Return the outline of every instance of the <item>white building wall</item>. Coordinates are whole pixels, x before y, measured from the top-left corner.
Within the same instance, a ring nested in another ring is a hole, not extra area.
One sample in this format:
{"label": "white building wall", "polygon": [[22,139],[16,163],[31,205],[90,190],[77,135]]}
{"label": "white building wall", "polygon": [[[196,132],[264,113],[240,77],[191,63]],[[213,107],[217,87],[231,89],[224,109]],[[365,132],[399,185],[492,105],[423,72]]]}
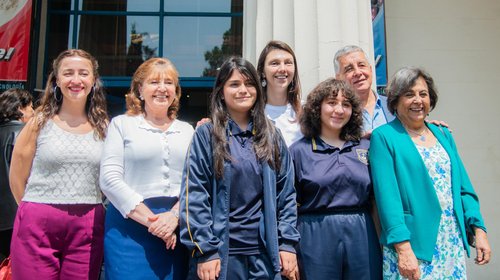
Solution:
{"label": "white building wall", "polygon": [[244,2],[243,57],[256,64],[261,51],[269,40],[280,40],[289,44],[294,50],[296,55],[302,87],[302,99],[305,99],[307,95],[317,84],[325,79],[334,75],[333,64],[333,56],[338,49],[347,44],[354,44],[363,47],[373,58],[373,40],[369,0],[257,0]]}
{"label": "white building wall", "polygon": [[500,96],[499,86],[500,76],[500,1],[496,0],[433,0],[386,0],[387,57],[389,76],[399,68],[407,65],[422,66],[434,77],[439,93],[439,99],[436,109],[431,114],[430,119],[444,120],[450,125],[465,165],[481,201],[481,208],[488,230],[488,235],[493,251],[492,261],[489,265],[480,267],[473,263],[474,251],[467,265],[469,279],[500,279],[500,191],[498,190],[500,179]]}
{"label": "white building wall", "polygon": [[[481,201],[482,212],[486,222],[493,251],[493,260],[488,266],[479,267],[473,263],[474,252],[468,262],[468,274],[470,279],[500,279],[500,262],[496,256],[500,246],[500,209],[500,195],[496,190],[500,177],[500,111],[496,108],[500,103],[500,93],[496,93],[500,72],[500,0],[441,0],[437,1],[423,0],[386,0],[386,19],[388,70],[390,76],[399,68],[407,65],[422,66],[434,76],[439,92],[439,102],[429,119],[445,120],[451,127],[464,162]],[[256,0],[245,1],[243,56],[256,64],[260,51],[268,41],[274,39],[285,41],[296,51],[304,99],[310,90],[319,82],[333,75],[333,56],[337,49],[347,44],[355,44],[365,49],[369,56],[373,57],[373,45],[369,0]]]}

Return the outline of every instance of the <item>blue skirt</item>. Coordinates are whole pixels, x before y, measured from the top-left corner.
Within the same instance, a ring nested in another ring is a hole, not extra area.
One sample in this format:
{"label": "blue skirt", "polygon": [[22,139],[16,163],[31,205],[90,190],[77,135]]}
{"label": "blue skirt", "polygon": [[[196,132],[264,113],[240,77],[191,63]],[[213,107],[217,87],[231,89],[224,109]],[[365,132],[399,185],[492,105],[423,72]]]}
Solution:
{"label": "blue skirt", "polygon": [[[167,250],[165,246],[165,242],[149,233],[146,227],[131,219],[124,219],[117,209],[110,203],[106,213],[105,226],[104,251],[104,271],[106,280],[120,279],[162,279],[167,280],[186,279],[186,275],[188,266],[188,253],[186,247],[181,244],[178,238],[175,250]],[[148,198],[144,202],[155,214],[167,211],[177,202],[177,198],[172,197]],[[177,230],[177,236],[179,236],[178,228]]]}

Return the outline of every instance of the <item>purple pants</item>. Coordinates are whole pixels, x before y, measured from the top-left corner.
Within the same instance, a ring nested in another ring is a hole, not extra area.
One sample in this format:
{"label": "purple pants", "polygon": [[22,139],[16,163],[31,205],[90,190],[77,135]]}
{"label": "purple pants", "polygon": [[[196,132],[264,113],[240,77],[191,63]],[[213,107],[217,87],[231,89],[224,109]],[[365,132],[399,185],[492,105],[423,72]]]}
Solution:
{"label": "purple pants", "polygon": [[11,245],[11,252],[13,275],[13,279],[98,279],[103,256],[104,214],[104,209],[102,205],[80,204],[73,205],[65,204],[60,205],[54,204],[45,204],[29,202],[20,202],[15,221]]}

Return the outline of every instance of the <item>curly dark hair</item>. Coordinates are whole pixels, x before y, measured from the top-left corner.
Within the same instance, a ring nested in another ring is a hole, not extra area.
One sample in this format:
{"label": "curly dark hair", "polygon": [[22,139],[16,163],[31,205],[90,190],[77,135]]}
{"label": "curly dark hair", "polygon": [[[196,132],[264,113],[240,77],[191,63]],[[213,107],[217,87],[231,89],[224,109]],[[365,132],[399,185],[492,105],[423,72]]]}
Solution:
{"label": "curly dark hair", "polygon": [[160,74],[160,72],[164,72],[173,79],[176,87],[175,92],[175,99],[169,107],[167,113],[168,117],[171,119],[175,119],[179,110],[179,101],[181,97],[181,88],[178,80],[179,75],[173,63],[169,60],[165,58],[151,58],[144,62],[138,67],[133,76],[130,88],[130,92],[126,95],[127,113],[129,115],[137,115],[141,113],[145,113],[145,102],[139,98],[140,94],[139,89],[148,77],[153,74]]}
{"label": "curly dark hair", "polygon": [[107,107],[104,88],[98,73],[98,62],[92,55],[85,51],[80,49],[69,49],[60,53],[56,59],[52,62],[52,72],[49,74],[45,90],[41,99],[41,105],[36,111],[35,116],[38,129],[44,126],[48,120],[58,113],[64,100],[61,92],[56,83],[62,60],[69,57],[80,57],[89,60],[92,66],[93,75],[95,80],[93,88],[87,98],[85,109],[87,116],[89,122],[94,129],[94,135],[99,139],[103,140],[106,136],[106,132],[109,119],[107,112]]}
{"label": "curly dark hair", "polygon": [[267,161],[272,168],[279,170],[281,166],[279,138],[278,133],[274,126],[264,113],[265,103],[263,93],[258,75],[253,65],[246,60],[240,57],[231,57],[222,64],[217,75],[214,87],[210,97],[211,117],[213,124],[213,133],[212,137],[214,153],[214,167],[217,179],[223,177],[223,166],[224,160],[231,160],[230,154],[228,148],[226,129],[230,115],[223,99],[223,91],[225,83],[230,79],[234,71],[238,71],[255,85],[257,93],[256,101],[249,113],[253,121],[255,132],[253,146],[257,159],[261,161]]}
{"label": "curly dark hair", "polygon": [[0,94],[0,123],[2,123],[14,120],[18,120],[22,119],[23,113],[19,110],[28,106],[32,103],[32,97],[30,93],[26,90],[22,89],[13,88],[7,90]]}
{"label": "curly dark hair", "polygon": [[351,105],[352,109],[352,114],[347,124],[341,129],[340,138],[345,141],[359,141],[362,135],[362,126],[363,122],[362,115],[362,110],[360,102],[357,96],[349,85],[344,81],[333,78],[329,78],[316,86],[307,97],[306,103],[304,106],[302,115],[300,119],[301,130],[304,136],[310,138],[319,137],[321,133],[321,107],[324,100],[328,98],[336,98],[339,93],[343,95]]}

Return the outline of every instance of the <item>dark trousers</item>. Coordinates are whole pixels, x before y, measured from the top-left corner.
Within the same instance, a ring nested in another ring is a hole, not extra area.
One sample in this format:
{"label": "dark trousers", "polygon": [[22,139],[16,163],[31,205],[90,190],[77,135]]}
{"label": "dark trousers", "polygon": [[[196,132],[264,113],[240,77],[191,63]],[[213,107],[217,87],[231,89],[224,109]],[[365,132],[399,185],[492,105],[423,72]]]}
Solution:
{"label": "dark trousers", "polygon": [[267,254],[264,253],[259,255],[229,255],[228,262],[227,279],[233,280],[268,279],[274,279],[275,274],[273,270],[272,264]]}
{"label": "dark trousers", "polygon": [[299,268],[302,280],[320,280],[351,279],[355,280],[366,279],[382,279],[382,262],[381,251],[372,219],[368,212],[344,212],[332,214],[311,214],[299,215],[298,224],[298,229],[301,235],[298,251]]}

